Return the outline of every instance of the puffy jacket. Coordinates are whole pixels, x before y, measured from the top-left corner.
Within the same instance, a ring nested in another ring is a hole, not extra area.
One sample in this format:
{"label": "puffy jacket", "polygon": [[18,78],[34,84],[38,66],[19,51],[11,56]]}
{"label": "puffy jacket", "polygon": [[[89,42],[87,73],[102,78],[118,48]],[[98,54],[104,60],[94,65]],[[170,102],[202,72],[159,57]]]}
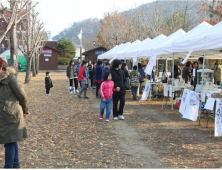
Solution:
{"label": "puffy jacket", "polygon": [[112,81],[104,81],[101,85],[100,90],[100,94],[102,99],[111,99],[113,95],[113,91],[117,91],[114,87],[114,82]]}
{"label": "puffy jacket", "polygon": [[25,138],[27,138],[27,131],[25,125],[24,118],[23,114],[28,112],[26,94],[23,87],[22,88],[22,84],[17,78],[15,70],[12,68],[7,68],[6,72],[0,77],[0,144],[3,144],[16,142],[21,141]]}

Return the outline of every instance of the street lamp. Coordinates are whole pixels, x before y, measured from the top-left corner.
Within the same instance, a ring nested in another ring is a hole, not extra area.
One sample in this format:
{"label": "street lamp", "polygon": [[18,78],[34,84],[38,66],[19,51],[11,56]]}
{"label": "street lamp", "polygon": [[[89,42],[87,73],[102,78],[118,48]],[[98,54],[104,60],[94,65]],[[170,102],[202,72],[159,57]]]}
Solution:
{"label": "street lamp", "polygon": [[94,46],[98,46],[100,45],[96,44],[96,41],[93,41]]}

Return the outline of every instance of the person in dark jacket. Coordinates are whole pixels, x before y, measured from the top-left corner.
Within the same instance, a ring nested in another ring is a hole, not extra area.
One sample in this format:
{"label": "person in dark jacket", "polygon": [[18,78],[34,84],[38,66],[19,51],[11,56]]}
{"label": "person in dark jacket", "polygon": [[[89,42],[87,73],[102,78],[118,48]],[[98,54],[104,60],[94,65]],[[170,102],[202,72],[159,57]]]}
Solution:
{"label": "person in dark jacket", "polygon": [[45,82],[46,94],[46,95],[51,96],[50,91],[50,90],[53,86],[50,76],[50,72],[46,72]]}
{"label": "person in dark jacket", "polygon": [[89,60],[88,69],[89,70],[89,74],[90,78],[89,78],[91,83],[91,87],[93,87],[93,69],[94,65],[92,64],[91,60]]}
{"label": "person in dark jacket", "polygon": [[194,62],[192,66],[193,67],[191,71],[192,75],[191,85],[195,86],[194,87],[194,92],[196,87],[197,81],[197,74],[198,66],[198,62]]}
{"label": "person in dark jacket", "polygon": [[104,80],[104,76],[106,72],[110,72],[110,63],[108,62],[107,61],[106,65],[102,70],[102,83]]}
{"label": "person in dark jacket", "polygon": [[102,81],[102,62],[100,61],[97,62],[96,71],[96,97],[99,98],[99,91]]}
{"label": "person in dark jacket", "polygon": [[175,79],[178,79],[180,74],[180,72],[178,66],[179,65],[174,65],[174,76],[173,76],[172,75],[172,71],[170,77],[171,79],[173,77]]}
{"label": "person in dark jacket", "polygon": [[27,130],[25,126],[24,118],[29,114],[27,105],[27,101],[26,94],[22,85],[21,81],[17,77],[15,69],[7,67],[7,61],[1,58],[0,59],[0,144],[4,144],[5,152],[5,163],[4,168],[20,168],[18,142],[22,141],[23,139],[27,138]]}
{"label": "person in dark jacket", "polygon": [[[66,70],[66,74],[69,80],[70,84],[70,93],[75,93],[76,89],[77,91],[78,85],[77,75],[78,73],[78,69],[76,65],[74,65],[74,61],[72,59],[69,63],[69,65]],[[75,83],[75,87],[74,89],[74,85]]]}
{"label": "person in dark jacket", "polygon": [[[114,120],[118,120],[118,117],[120,120],[124,120],[125,119],[123,115],[123,111],[125,104],[126,85],[126,81],[124,73],[120,66],[122,66],[120,60],[114,60],[112,70],[111,68],[112,81],[114,82],[114,86],[115,88],[119,87],[120,89],[120,91],[116,92],[114,90],[113,97],[113,116]],[[119,108],[116,107],[118,107],[118,103],[120,100]]]}
{"label": "person in dark jacket", "polygon": [[138,72],[139,72],[141,77],[140,78],[139,83],[140,81],[140,85],[139,90],[140,94],[142,94],[142,84],[144,81],[145,73],[143,67],[142,69],[142,64],[140,63],[138,63]]}
{"label": "person in dark jacket", "polygon": [[188,83],[191,78],[191,71],[192,63],[189,61],[187,61],[185,66],[182,71],[182,77],[185,81],[185,83]]}
{"label": "person in dark jacket", "polygon": [[[76,63],[75,64],[75,65],[78,69],[77,74],[76,78],[77,76],[77,82],[78,80],[79,72],[81,65],[81,59],[78,59]],[[79,81],[80,86],[81,88],[81,83]],[[77,89],[76,90],[75,88],[76,92],[78,92]],[[78,85],[78,81],[77,84]],[[78,88],[78,86],[76,87]]]}
{"label": "person in dark jacket", "polygon": [[93,63],[93,72],[92,70],[93,74],[93,89],[97,88],[96,87],[96,64],[98,63],[94,62]]}

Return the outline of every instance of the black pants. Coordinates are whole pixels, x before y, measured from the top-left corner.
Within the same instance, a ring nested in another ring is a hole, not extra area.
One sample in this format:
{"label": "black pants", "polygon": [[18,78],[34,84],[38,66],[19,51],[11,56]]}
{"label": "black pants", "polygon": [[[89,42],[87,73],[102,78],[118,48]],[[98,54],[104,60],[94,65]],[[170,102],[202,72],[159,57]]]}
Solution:
{"label": "black pants", "polygon": [[137,94],[138,86],[131,86],[131,90],[133,97],[134,100],[138,99],[137,98]]}
{"label": "black pants", "polygon": [[77,78],[74,78],[75,87],[76,91],[78,87],[78,82]]}
{"label": "black pants", "polygon": [[73,87],[74,81],[74,79],[69,79],[70,83],[70,87]]}
{"label": "black pants", "polygon": [[215,81],[215,85],[220,85],[220,81]]}
{"label": "black pants", "polygon": [[50,90],[50,88],[46,88],[46,94],[49,94]]}
{"label": "black pants", "polygon": [[96,97],[99,97],[99,91],[101,84],[96,82]]}
{"label": "black pants", "polygon": [[92,72],[88,73],[90,74],[90,80],[91,86],[92,88],[94,83],[93,80],[93,73]]}
{"label": "black pants", "polygon": [[[113,96],[113,117],[118,117],[118,115],[123,115],[123,111],[125,104],[125,94],[121,95],[115,94]],[[120,100],[119,109],[117,109],[118,105],[118,103]]]}

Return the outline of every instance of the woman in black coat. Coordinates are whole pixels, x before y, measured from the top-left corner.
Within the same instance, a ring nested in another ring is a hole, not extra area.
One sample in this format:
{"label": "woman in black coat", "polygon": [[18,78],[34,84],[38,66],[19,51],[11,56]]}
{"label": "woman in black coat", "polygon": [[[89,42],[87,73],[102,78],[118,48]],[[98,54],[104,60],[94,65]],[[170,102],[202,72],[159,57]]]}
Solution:
{"label": "woman in black coat", "polygon": [[[114,120],[118,120],[118,117],[120,120],[124,120],[125,119],[123,115],[123,111],[125,104],[126,84],[126,79],[124,73],[124,72],[121,68],[121,61],[119,60],[114,60],[112,70],[111,68],[112,81],[114,82],[114,86],[115,88],[119,87],[120,89],[120,91],[114,91],[113,94],[113,116]],[[120,101],[119,108],[120,109],[117,109],[119,100]]]}

